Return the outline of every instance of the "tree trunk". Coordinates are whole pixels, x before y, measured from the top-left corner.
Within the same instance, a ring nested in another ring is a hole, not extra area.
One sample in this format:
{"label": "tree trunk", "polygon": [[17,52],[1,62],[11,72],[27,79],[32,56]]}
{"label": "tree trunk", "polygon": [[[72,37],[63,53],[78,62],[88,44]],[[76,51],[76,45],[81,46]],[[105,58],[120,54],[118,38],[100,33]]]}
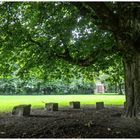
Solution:
{"label": "tree trunk", "polygon": [[138,53],[134,55],[131,59],[131,60],[126,58],[124,61],[125,69],[125,89],[126,99],[125,116],[128,117],[137,117],[139,113],[140,109],[140,53]]}
{"label": "tree trunk", "polygon": [[119,92],[118,91],[118,87],[116,82],[115,84],[115,93]]}
{"label": "tree trunk", "polygon": [[124,94],[123,93],[122,90],[122,86],[121,81],[119,84],[118,82],[119,94],[120,95]]}

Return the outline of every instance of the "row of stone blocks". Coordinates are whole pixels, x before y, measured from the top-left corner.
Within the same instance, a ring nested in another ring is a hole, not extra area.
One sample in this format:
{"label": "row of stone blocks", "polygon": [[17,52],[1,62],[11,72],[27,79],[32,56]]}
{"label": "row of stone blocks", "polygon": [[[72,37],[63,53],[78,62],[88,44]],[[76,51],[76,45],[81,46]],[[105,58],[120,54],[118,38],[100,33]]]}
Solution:
{"label": "row of stone blocks", "polygon": [[[58,111],[58,103],[46,103],[45,105],[45,109],[49,111]],[[80,109],[80,102],[70,102],[70,108],[73,109]],[[104,108],[104,102],[96,102],[96,109],[99,110]]]}
{"label": "row of stone blocks", "polygon": [[[49,111],[58,111],[58,103],[45,103],[45,109]],[[80,102],[76,101],[77,102],[70,102],[70,108],[73,109],[80,109]]]}
{"label": "row of stone blocks", "polygon": [[[29,116],[30,115],[31,105],[30,104],[28,105],[19,105],[14,107],[12,111],[12,115],[21,116]],[[45,103],[45,110],[50,111],[58,111],[58,103]],[[73,109],[80,109],[80,102],[70,102],[70,108]],[[96,102],[96,109],[99,110],[104,108],[104,102]]]}

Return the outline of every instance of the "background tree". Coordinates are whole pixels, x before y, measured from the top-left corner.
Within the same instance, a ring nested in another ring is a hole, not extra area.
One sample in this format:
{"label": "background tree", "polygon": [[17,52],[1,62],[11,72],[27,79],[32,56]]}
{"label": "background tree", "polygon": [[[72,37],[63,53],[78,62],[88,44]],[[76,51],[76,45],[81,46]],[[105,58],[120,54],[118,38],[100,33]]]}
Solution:
{"label": "background tree", "polygon": [[99,77],[100,81],[101,81],[105,84],[106,88],[106,91],[109,92],[114,92],[112,93],[116,92],[114,93],[124,94],[124,72],[122,59],[123,58],[119,57],[115,59],[114,59],[112,63],[112,65],[111,65],[106,69],[102,70]]}

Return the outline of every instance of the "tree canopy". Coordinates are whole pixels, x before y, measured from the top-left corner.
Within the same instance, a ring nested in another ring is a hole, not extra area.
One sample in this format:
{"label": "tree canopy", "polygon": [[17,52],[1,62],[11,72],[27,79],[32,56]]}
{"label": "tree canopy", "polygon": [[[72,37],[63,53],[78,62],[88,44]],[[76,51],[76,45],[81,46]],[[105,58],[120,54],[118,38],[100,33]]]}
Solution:
{"label": "tree canopy", "polygon": [[139,46],[140,42],[140,3],[136,2],[124,2],[126,3],[118,2],[66,2],[31,2],[33,3],[25,2],[5,2],[0,5],[0,41],[1,45],[0,52],[0,71],[2,75],[11,74],[11,73],[22,76],[32,73],[43,73],[46,75],[59,69],[59,75],[63,74],[63,69],[68,67],[74,64],[81,67],[74,67],[77,68],[90,66],[85,70],[90,69],[96,71],[107,68],[111,65],[114,65],[114,60],[119,58],[123,60],[125,76],[126,109],[126,116],[134,117],[138,114],[140,105],[140,93],[139,95],[140,87],[140,50]]}
{"label": "tree canopy", "polygon": [[[88,66],[92,67],[92,72],[94,67],[95,71],[99,71],[99,69],[103,69],[108,67],[108,62],[110,65],[111,61],[109,61],[117,56],[115,50],[115,41],[111,32],[101,31],[89,17],[83,17],[74,5],[70,3],[59,2],[55,3],[38,2],[30,3],[25,2],[19,3],[15,2],[7,3],[8,2],[1,4],[1,22],[0,34],[1,38],[1,56],[1,73],[6,74],[16,70],[16,74],[21,76],[26,75],[32,71],[45,74],[53,72],[53,75],[56,71],[60,77],[62,70],[66,75],[66,69],[64,72],[64,68],[68,68],[72,63],[78,66]],[[69,66],[67,62],[71,64]],[[80,69],[80,67],[75,68]]]}

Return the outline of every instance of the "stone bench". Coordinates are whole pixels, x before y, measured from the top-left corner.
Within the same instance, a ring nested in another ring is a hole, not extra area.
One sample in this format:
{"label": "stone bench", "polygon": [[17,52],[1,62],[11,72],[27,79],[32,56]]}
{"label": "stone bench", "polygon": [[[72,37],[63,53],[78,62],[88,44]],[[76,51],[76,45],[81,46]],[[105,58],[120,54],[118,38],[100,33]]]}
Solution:
{"label": "stone bench", "polygon": [[70,108],[75,109],[80,109],[80,102],[76,101],[72,101],[71,103],[70,101]]}
{"label": "stone bench", "polygon": [[58,103],[45,103],[45,110],[50,111],[58,111]]}
{"label": "stone bench", "polygon": [[104,102],[96,102],[96,109],[99,110],[104,109]]}
{"label": "stone bench", "polygon": [[13,107],[12,114],[12,115],[19,116],[29,116],[30,115],[31,105],[32,104],[27,105],[23,104],[24,105],[18,105]]}

